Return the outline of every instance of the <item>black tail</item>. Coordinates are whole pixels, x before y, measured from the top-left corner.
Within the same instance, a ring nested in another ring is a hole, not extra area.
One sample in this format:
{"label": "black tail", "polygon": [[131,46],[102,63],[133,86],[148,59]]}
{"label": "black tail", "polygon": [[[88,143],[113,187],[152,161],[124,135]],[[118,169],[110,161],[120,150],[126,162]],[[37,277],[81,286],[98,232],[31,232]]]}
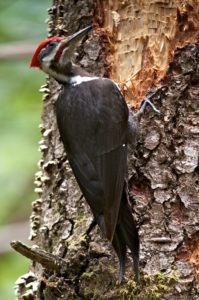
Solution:
{"label": "black tail", "polygon": [[126,255],[127,248],[126,247],[126,243],[121,232],[120,227],[121,226],[117,225],[113,239],[112,244],[118,256],[119,260],[119,274],[118,278],[120,284],[121,283],[123,279],[125,271]]}
{"label": "black tail", "polygon": [[138,283],[139,279],[139,240],[138,233],[132,213],[129,205],[127,199],[125,190],[124,190],[120,208],[118,222],[115,232],[112,244],[118,256],[120,264],[119,275],[119,282],[121,282],[124,276],[125,272],[126,250],[126,246],[130,249],[133,260],[133,267],[135,274],[136,280]]}

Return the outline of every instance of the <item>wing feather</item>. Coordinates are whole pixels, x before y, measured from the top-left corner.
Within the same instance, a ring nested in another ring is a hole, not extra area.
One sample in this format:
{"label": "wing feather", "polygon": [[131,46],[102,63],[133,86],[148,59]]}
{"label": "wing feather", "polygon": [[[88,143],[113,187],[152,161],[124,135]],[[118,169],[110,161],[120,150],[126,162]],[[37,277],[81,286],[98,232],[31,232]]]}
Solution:
{"label": "wing feather", "polygon": [[117,87],[111,80],[105,79],[98,79],[91,82],[86,82],[75,87],[70,86],[66,86],[62,95],[58,100],[56,106],[57,117],[60,134],[69,158],[69,161],[79,185],[87,201],[90,206],[97,221],[98,219],[103,220],[104,224],[102,225],[102,221],[98,222],[101,228],[105,228],[105,233],[108,239],[112,241],[117,222],[126,172],[127,148],[126,150],[128,123],[128,108],[120,92]]}

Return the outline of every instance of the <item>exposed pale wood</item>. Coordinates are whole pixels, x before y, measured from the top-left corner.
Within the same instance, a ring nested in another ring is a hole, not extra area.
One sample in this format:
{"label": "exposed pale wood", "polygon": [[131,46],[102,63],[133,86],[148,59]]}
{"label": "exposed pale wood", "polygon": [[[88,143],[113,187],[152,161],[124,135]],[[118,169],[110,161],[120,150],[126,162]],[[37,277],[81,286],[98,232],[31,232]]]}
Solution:
{"label": "exposed pale wood", "polygon": [[110,76],[119,83],[125,95],[126,99],[130,102],[134,101],[134,104],[142,99],[150,87],[157,84],[165,75],[168,69],[170,60],[172,60],[174,52],[177,47],[182,47],[189,43],[193,43],[199,40],[199,0],[187,0],[183,1],[165,0],[160,1],[148,0],[142,0],[134,1],[130,0],[120,1],[106,0],[101,2],[102,6],[104,21],[103,25],[109,32],[109,37],[111,52],[107,59],[111,63]]}

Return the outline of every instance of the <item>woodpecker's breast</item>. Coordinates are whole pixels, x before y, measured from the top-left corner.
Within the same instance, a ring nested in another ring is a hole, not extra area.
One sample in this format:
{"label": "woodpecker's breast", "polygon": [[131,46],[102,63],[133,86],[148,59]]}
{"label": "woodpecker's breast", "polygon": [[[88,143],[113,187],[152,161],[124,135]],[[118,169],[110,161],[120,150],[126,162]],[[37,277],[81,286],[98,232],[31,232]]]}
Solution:
{"label": "woodpecker's breast", "polygon": [[[64,89],[59,96],[56,105],[57,120],[61,138],[67,151],[79,151],[83,149],[88,152],[92,151],[95,143],[97,146],[97,152],[103,152],[103,148],[107,148],[106,146],[112,138],[112,148],[116,147],[123,142],[126,142],[126,136],[128,117],[128,108],[120,92],[115,84],[109,79],[93,77],[85,77],[75,76],[69,83],[64,85]],[[103,145],[101,145],[101,141],[103,141]]]}

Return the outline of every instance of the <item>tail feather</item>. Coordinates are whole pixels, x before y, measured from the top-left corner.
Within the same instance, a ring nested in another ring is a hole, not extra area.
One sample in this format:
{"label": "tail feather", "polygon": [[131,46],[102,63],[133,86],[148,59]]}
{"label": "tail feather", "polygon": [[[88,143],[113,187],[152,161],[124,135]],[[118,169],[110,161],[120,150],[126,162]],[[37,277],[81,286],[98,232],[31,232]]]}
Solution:
{"label": "tail feather", "polygon": [[[128,203],[127,194],[126,190],[124,189],[120,206],[118,221],[116,227],[112,242],[112,245],[119,259],[119,273],[118,280],[120,284],[123,279],[125,272],[126,255],[127,251],[127,247],[130,249],[133,260],[133,269],[135,274],[135,278],[138,283],[139,281],[139,238],[138,233],[134,219],[132,214],[131,209]],[[104,235],[106,233],[104,216],[101,214],[95,219],[100,228]]]}
{"label": "tail feather", "polygon": [[135,274],[137,283],[139,280],[139,239],[137,229],[129,206],[127,202],[126,205],[122,208],[121,223],[120,225],[121,229],[122,236],[131,252],[131,253],[133,260],[133,267]]}
{"label": "tail feather", "polygon": [[117,225],[115,233],[113,238],[112,245],[119,259],[119,273],[118,277],[119,283],[121,283],[123,279],[125,271],[126,255],[127,248],[126,247],[126,243],[124,240],[122,235],[120,231],[119,225]]}
{"label": "tail feather", "polygon": [[136,281],[139,282],[139,238],[138,233],[132,213],[126,197],[126,192],[124,191],[121,203],[118,222],[112,244],[116,252],[120,262],[119,279],[120,283],[124,277],[125,271],[126,250],[126,246],[130,249],[133,260],[133,268],[135,275]]}

